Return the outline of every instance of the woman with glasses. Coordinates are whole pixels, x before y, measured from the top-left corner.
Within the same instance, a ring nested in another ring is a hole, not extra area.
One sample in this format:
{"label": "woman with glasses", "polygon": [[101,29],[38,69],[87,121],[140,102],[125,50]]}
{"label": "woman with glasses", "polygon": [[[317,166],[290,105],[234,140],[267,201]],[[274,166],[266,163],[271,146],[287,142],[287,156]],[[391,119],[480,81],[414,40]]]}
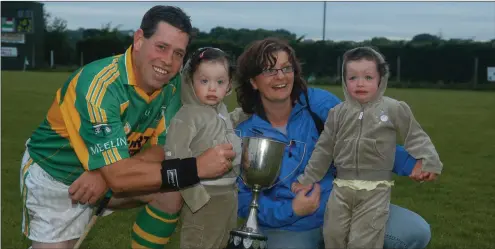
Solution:
{"label": "woman with glasses", "polygon": [[[332,188],[333,172],[329,172],[323,179],[310,190],[304,190],[294,194],[291,190],[291,183],[303,172],[318,139],[329,110],[340,102],[337,97],[325,90],[308,87],[302,76],[301,67],[296,58],[294,50],[284,41],[277,38],[268,38],[251,43],[239,58],[237,65],[237,80],[239,85],[236,89],[238,103],[246,114],[253,114],[250,118],[242,122],[236,127],[243,136],[261,136],[284,142],[287,146],[285,152],[279,179],[287,179],[270,189],[262,192],[259,197],[258,220],[260,228],[268,238],[268,249],[281,248],[323,248],[322,227],[325,207]],[[389,218],[386,225],[386,236],[384,248],[425,248],[430,239],[430,229],[425,220],[413,212],[391,204]],[[412,172],[414,168],[418,168],[422,165],[409,155],[402,147],[398,146],[395,159],[394,172],[400,175],[416,177]],[[239,217],[247,217],[252,196],[251,190],[239,180]]]}

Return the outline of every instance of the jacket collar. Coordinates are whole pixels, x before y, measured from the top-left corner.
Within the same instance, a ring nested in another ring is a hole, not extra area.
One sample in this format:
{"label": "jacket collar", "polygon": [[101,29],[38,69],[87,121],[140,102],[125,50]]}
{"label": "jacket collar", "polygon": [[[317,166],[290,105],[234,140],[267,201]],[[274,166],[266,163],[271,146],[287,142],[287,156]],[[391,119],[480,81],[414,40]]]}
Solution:
{"label": "jacket collar", "polygon": [[[254,124],[251,130],[254,134],[262,135],[258,133],[261,133],[266,136],[271,136],[275,134],[270,135],[266,132],[275,132],[278,134],[282,135],[282,133],[275,129],[267,119],[266,114],[264,110],[261,106],[252,117],[252,123]],[[302,93],[294,103],[288,120],[288,124],[302,111],[307,108],[307,103]]]}
{"label": "jacket collar", "polygon": [[[303,93],[301,93],[301,94],[295,102],[295,103],[292,104],[292,108],[291,113],[289,117],[289,123],[291,119],[291,118],[301,111],[302,109],[307,108],[307,104],[305,99],[303,95]],[[267,123],[271,126],[266,116],[266,113],[262,105],[259,105],[256,111],[255,110],[256,117],[259,117],[261,121],[262,120]]]}

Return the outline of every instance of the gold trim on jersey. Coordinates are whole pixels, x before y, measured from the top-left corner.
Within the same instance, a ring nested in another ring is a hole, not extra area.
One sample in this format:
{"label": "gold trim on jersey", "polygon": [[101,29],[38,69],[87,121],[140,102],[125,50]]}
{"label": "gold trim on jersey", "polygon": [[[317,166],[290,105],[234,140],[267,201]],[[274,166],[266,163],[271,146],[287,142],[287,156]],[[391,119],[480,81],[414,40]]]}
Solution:
{"label": "gold trim on jersey", "polygon": [[[81,125],[81,119],[78,111],[75,106],[76,98],[76,88],[78,81],[79,77],[84,69],[83,69],[72,79],[67,88],[62,104],[60,104],[60,110],[63,115],[62,115],[65,122],[67,131],[70,137],[70,141],[72,146],[85,170],[89,170],[88,168],[89,156],[88,149],[85,144],[84,141],[79,134],[79,132]],[[60,99],[61,90],[57,91],[57,99]]]}
{"label": "gold trim on jersey", "polygon": [[127,108],[128,108],[129,104],[129,100],[121,104],[120,105],[120,115],[122,115]]}
{"label": "gold trim on jersey", "polygon": [[51,106],[48,111],[46,118],[49,124],[50,128],[63,138],[67,138],[70,136],[69,135],[66,128],[58,102],[58,101],[60,97],[60,93],[58,92],[62,91],[60,89],[57,91],[57,95]]}
{"label": "gold trim on jersey", "polygon": [[101,109],[101,103],[108,87],[108,86],[114,82],[120,74],[118,70],[118,57],[113,59],[112,63],[102,69],[93,79],[89,87],[86,95],[86,99],[88,111],[89,116],[92,123],[107,123],[107,117],[104,109]]}

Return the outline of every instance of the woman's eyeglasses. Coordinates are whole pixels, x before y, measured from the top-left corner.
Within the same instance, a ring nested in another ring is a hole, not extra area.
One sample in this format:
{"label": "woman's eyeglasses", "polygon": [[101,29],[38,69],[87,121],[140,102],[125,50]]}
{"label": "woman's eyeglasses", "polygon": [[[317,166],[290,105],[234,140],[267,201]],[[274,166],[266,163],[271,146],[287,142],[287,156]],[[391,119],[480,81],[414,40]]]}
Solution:
{"label": "woman's eyeglasses", "polygon": [[264,76],[272,76],[276,75],[280,70],[283,74],[291,73],[294,72],[294,68],[291,66],[287,66],[280,69],[273,68],[265,69],[263,70],[261,74]]}

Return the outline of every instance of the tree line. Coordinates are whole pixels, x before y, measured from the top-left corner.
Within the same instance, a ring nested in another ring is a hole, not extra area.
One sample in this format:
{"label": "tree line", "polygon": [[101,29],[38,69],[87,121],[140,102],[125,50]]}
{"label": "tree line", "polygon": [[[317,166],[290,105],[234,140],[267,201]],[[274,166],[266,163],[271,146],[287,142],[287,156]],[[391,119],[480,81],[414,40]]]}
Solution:
{"label": "tree line", "polygon": [[[347,50],[357,46],[372,46],[384,54],[390,67],[392,84],[404,87],[481,88],[494,88],[495,82],[489,82],[487,78],[487,67],[495,67],[495,39],[485,42],[475,41],[467,39],[455,39],[445,40],[438,36],[429,34],[418,34],[408,41],[396,41],[381,37],[377,37],[362,42],[344,41],[316,41],[308,40],[286,30],[270,30],[258,29],[254,30],[217,27],[205,32],[194,28],[194,37],[188,51],[193,51],[198,48],[208,46],[218,47],[229,53],[235,58],[241,54],[244,49],[250,42],[270,36],[276,36],[288,40],[295,50],[298,58],[303,64],[304,75],[314,84],[338,84],[340,75],[340,66],[343,53]],[[67,30],[65,21],[59,18],[50,19],[48,14],[46,20],[45,47],[46,59],[50,59],[50,51],[54,50],[54,59],[57,66],[62,65],[70,70],[83,64],[102,58],[122,53],[132,44],[132,31],[120,31],[118,26],[112,28],[110,24],[103,25],[101,29],[80,29],[76,31]]]}

